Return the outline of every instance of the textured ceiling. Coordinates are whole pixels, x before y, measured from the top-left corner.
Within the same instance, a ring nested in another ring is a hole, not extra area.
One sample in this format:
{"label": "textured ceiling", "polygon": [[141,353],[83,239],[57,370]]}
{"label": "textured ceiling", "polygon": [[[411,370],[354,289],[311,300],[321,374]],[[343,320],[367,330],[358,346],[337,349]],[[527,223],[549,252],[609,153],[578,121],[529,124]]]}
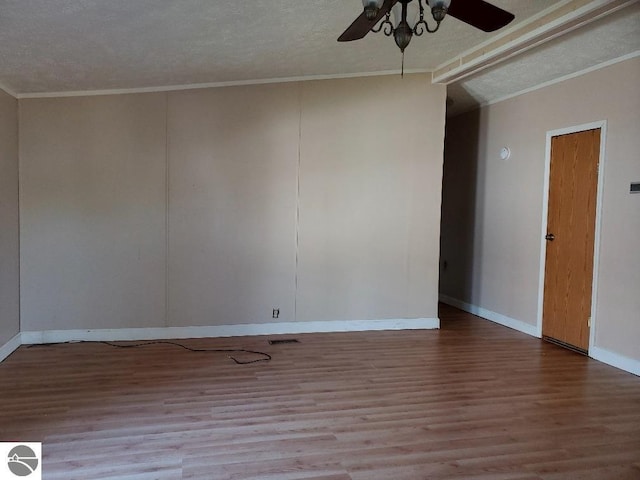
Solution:
{"label": "textured ceiling", "polygon": [[[135,0],[0,0],[0,83],[16,94],[138,88],[325,75],[337,75],[398,70],[402,58],[392,39],[372,34],[359,41],[339,44],[336,39],[362,10],[361,0]],[[430,70],[496,34],[486,34],[450,17],[445,19],[438,33],[415,39],[406,51],[405,69]],[[556,3],[552,0],[491,0],[495,4],[516,14],[514,25]]]}
{"label": "textured ceiling", "polygon": [[452,116],[472,109],[476,107],[523,91],[535,86],[561,78],[622,57],[640,53],[640,1],[616,12],[511,59],[449,86],[448,95],[454,101],[448,105],[448,115]]}

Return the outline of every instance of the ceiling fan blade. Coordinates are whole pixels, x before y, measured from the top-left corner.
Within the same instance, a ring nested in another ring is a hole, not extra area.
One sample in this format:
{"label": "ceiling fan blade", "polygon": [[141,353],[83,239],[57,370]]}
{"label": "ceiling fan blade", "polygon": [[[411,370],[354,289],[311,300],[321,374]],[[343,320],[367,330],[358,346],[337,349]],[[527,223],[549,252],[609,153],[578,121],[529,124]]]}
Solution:
{"label": "ceiling fan blade", "polygon": [[511,13],[482,0],[452,0],[451,4],[448,9],[447,14],[452,16],[468,24],[486,32],[493,32],[505,26],[516,17]]}
{"label": "ceiling fan blade", "polygon": [[356,40],[363,38],[391,9],[392,7],[398,0],[385,0],[377,16],[374,20],[368,20],[363,12],[345,31],[338,39],[339,42],[344,42]]}

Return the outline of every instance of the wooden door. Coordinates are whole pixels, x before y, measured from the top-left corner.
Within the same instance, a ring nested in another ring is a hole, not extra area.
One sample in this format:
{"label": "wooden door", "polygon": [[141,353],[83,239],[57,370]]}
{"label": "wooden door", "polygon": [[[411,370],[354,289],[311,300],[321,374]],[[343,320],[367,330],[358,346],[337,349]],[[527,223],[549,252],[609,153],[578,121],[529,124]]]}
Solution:
{"label": "wooden door", "polygon": [[600,143],[600,128],[552,137],[547,232],[542,335],[549,338],[585,352],[588,350],[592,294],[595,232],[595,221]]}

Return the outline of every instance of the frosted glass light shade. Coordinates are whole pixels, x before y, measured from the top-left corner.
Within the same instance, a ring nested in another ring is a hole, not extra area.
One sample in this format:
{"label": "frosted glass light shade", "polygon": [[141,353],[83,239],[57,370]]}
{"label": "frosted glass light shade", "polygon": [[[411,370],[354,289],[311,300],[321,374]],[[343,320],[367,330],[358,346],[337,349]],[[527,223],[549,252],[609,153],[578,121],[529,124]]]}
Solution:
{"label": "frosted glass light shade", "polygon": [[444,18],[450,5],[451,0],[427,0],[429,5],[431,8],[432,15],[435,21],[439,24]]}
{"label": "frosted glass light shade", "polygon": [[451,3],[451,0],[427,0],[428,3],[431,8],[446,8],[448,9]]}
{"label": "frosted glass light shade", "polygon": [[362,0],[364,11],[365,16],[369,21],[373,21],[377,18],[384,1],[385,0]]}
{"label": "frosted glass light shade", "polygon": [[362,0],[363,6],[364,7],[372,7],[381,8],[384,2],[384,0]]}
{"label": "frosted glass light shade", "polygon": [[[419,7],[418,2],[412,2],[407,5],[407,22],[410,27],[413,28],[417,22],[419,15]],[[396,28],[401,21],[402,17],[402,4],[399,2],[392,7],[392,14],[394,18],[393,24]]]}

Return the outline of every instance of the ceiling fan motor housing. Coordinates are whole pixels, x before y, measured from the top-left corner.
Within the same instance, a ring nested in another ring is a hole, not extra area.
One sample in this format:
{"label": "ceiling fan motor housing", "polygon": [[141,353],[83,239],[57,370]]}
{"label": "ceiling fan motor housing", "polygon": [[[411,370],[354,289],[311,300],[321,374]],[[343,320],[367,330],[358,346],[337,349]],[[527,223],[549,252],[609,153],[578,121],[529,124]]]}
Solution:
{"label": "ceiling fan motor housing", "polygon": [[413,35],[413,28],[407,23],[407,5],[413,0],[399,0],[401,7],[400,13],[394,12],[397,16],[398,22],[393,31],[394,40],[401,51],[404,52],[405,48],[409,45]]}
{"label": "ceiling fan motor housing", "polygon": [[403,53],[405,49],[409,44],[413,35],[413,30],[406,21],[401,21],[395,29],[393,33],[395,42]]}

